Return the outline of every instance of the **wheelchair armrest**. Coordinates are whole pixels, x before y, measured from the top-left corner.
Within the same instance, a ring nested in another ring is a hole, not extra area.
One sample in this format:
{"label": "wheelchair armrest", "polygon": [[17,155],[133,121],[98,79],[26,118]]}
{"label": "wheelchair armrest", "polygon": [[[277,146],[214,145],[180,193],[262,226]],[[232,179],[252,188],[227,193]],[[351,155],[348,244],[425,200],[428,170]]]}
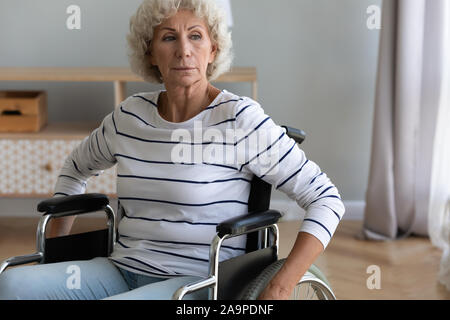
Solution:
{"label": "wheelchair armrest", "polygon": [[285,126],[281,126],[285,129],[288,136],[293,139],[299,144],[300,144],[304,141],[306,137],[306,133],[302,130],[291,127]]}
{"label": "wheelchair armrest", "polygon": [[93,193],[87,194],[73,195],[62,197],[56,197],[48,199],[43,201],[38,204],[37,210],[44,213],[44,215],[51,214],[56,218],[66,216],[79,214],[103,210],[105,206],[109,204],[109,200],[107,196],[103,194]]}
{"label": "wheelchair armrest", "polygon": [[230,219],[219,224],[216,229],[220,237],[224,236],[225,234],[232,235],[237,235],[249,232],[256,229],[272,225],[278,222],[281,217],[281,213],[278,211],[269,209],[271,210],[254,212],[250,213]]}

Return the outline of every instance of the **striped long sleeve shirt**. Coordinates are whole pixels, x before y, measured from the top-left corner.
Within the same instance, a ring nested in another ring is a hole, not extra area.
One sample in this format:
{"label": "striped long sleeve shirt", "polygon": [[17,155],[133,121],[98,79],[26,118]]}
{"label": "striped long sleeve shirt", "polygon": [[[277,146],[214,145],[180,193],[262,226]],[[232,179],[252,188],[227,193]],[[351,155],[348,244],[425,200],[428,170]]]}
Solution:
{"label": "striped long sleeve shirt", "polygon": [[[282,127],[275,124],[258,103],[247,97],[240,97],[224,90],[215,99],[212,104],[190,120],[179,123],[168,122],[159,115],[157,104],[160,92],[141,93],[131,96],[121,103],[116,110],[105,117],[100,126],[81,142],[67,158],[56,183],[55,194],[84,194],[88,178],[117,164],[117,194],[124,213],[118,225],[119,236],[110,259],[119,267],[137,273],[159,277],[186,275],[207,276],[208,270],[209,248],[219,222],[247,213],[251,179],[256,175],[293,199],[307,212],[299,230],[311,234],[321,241],[325,249],[345,211],[338,191],[327,176],[313,161],[307,159],[304,153]],[[220,261],[245,253],[245,236],[225,240],[220,255]]]}

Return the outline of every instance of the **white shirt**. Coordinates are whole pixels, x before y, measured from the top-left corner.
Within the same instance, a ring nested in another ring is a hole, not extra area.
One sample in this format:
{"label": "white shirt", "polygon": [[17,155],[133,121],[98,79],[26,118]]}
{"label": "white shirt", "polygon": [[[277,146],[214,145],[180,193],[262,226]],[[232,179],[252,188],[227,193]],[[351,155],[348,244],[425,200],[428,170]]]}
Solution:
{"label": "white shirt", "polygon": [[[274,123],[257,102],[247,97],[240,97],[224,90],[216,98],[209,107],[190,120],[180,123],[168,122],[160,116],[156,105],[160,92],[142,93],[131,96],[121,103],[118,109],[106,116],[101,125],[82,141],[67,159],[62,169],[55,188],[55,194],[84,194],[87,179],[117,164],[117,196],[126,213],[118,225],[119,237],[110,259],[119,267],[141,274],[163,277],[179,275],[191,275],[208,276],[209,246],[215,234],[217,224],[227,219],[247,213],[251,179],[255,174],[292,198],[306,211],[300,230],[314,235],[326,248],[345,210],[337,189],[314,162],[306,158],[304,153],[293,140],[287,136],[284,129]],[[245,236],[224,240],[220,261],[245,253]]]}

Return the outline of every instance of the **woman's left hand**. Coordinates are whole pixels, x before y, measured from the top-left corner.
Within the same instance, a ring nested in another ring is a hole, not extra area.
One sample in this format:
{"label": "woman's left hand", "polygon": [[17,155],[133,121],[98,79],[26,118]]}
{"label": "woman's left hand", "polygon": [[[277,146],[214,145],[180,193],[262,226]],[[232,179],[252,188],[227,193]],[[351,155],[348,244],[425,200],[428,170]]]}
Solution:
{"label": "woman's left hand", "polygon": [[267,286],[259,296],[258,299],[271,300],[287,300],[290,296],[298,282],[319,255],[324,250],[322,243],[316,238],[314,236],[304,232],[300,232],[297,237],[295,244],[280,270],[276,273]]}
{"label": "woman's left hand", "polygon": [[260,295],[259,294],[258,300],[288,300],[291,294],[291,290],[277,284],[270,282]]}

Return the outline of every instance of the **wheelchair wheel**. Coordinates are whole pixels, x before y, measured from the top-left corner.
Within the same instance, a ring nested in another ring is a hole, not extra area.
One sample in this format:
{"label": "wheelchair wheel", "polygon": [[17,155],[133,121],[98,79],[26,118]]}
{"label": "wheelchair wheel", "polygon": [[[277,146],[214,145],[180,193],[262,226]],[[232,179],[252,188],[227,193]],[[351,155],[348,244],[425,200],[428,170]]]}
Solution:
{"label": "wheelchair wheel", "polygon": [[[336,298],[330,287],[326,278],[320,270],[313,264],[296,286],[290,298],[292,300],[335,300]],[[267,267],[245,288],[243,293],[241,296],[241,300],[256,300],[259,295],[265,288],[270,281],[283,265],[286,259],[282,259],[273,263]]]}

